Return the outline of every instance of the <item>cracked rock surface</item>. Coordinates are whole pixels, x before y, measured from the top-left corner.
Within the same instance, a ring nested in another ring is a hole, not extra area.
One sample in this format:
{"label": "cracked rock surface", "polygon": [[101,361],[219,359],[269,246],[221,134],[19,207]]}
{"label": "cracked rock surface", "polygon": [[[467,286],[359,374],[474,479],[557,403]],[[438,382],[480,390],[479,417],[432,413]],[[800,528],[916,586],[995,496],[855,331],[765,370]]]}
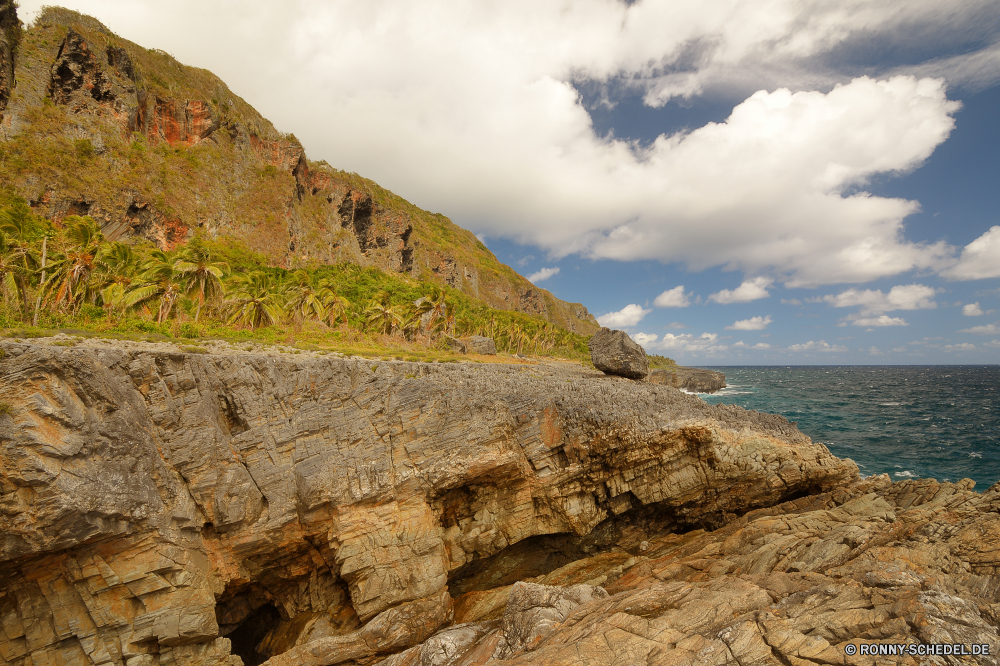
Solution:
{"label": "cracked rock surface", "polygon": [[853,462],[835,458],[780,417],[707,404],[672,388],[605,376],[576,367],[431,364],[244,354],[184,354],[157,349],[69,347],[4,342],[0,370],[0,399],[11,407],[0,419],[0,664],[246,665],[546,663],[841,663],[849,640],[996,641],[997,492],[973,493],[970,485],[861,479]]}

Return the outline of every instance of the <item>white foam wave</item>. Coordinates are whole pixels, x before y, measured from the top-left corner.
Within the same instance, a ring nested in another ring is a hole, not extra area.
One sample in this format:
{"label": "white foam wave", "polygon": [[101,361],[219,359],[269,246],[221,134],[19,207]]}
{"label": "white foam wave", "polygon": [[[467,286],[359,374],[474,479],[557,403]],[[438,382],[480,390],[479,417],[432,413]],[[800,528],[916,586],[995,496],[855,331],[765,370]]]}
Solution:
{"label": "white foam wave", "polygon": [[899,472],[895,472],[895,476],[899,477],[910,478],[914,478],[917,476],[914,472],[907,470]]}

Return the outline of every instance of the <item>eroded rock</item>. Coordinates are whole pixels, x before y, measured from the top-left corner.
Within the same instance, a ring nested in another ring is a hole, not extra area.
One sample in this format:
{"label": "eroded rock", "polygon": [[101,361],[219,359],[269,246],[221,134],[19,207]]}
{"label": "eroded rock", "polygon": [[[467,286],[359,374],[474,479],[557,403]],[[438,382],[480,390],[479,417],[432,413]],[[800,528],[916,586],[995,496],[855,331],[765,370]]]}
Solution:
{"label": "eroded rock", "polygon": [[473,353],[487,355],[495,355],[497,352],[494,339],[492,338],[483,336],[473,335],[470,339],[470,345],[473,351]]}
{"label": "eroded rock", "polygon": [[[393,652],[423,638],[368,640],[381,614],[447,593],[449,577],[530,538],[552,534],[582,539],[610,520],[621,531],[636,512],[649,510],[664,530],[725,524],[741,513],[805,493],[831,490],[859,477],[855,464],[835,458],[779,417],[708,405],[672,389],[636,383],[609,383],[586,369],[405,363],[240,354],[194,354],[82,345],[72,347],[3,343],[3,399],[13,410],[0,418],[0,612],[0,656],[14,664],[45,660],[55,664],[210,663],[230,639],[234,653],[260,660],[324,640],[341,649]],[[613,548],[614,534],[578,547]],[[276,625],[261,634],[249,626],[266,617]],[[428,635],[441,623],[427,619]]]}
{"label": "eroded rock", "polygon": [[649,373],[647,357],[644,350],[623,331],[610,329],[602,327],[588,342],[592,362],[597,369],[607,374],[625,377],[632,379],[644,379]]}

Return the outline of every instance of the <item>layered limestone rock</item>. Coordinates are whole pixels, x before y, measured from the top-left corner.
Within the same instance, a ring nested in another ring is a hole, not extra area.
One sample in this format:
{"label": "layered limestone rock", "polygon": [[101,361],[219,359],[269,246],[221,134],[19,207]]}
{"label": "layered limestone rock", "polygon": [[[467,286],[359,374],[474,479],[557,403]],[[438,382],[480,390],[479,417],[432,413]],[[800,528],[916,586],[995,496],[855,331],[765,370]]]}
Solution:
{"label": "layered limestone rock", "polygon": [[[533,602],[520,589],[525,583],[465,595],[456,600],[456,608],[466,610],[458,627],[442,631],[423,644],[377,663],[387,666],[508,664],[583,665],[627,664],[811,666],[815,664],[997,664],[1000,647],[1000,548],[1000,483],[982,495],[973,492],[970,479],[956,484],[927,480],[892,483],[886,475],[855,482],[838,489],[748,513],[715,532],[696,530],[648,538],[637,525],[623,531],[611,551],[582,559],[531,580]],[[605,592],[559,613],[547,599],[562,598],[571,590],[592,585]]]}
{"label": "layered limestone rock", "polygon": [[[468,364],[441,365],[247,354],[209,355],[90,346],[63,347],[7,342],[0,368],[0,549],[0,664],[213,664],[260,663],[334,663],[402,652],[465,613],[468,623],[489,593],[529,575],[550,575],[553,569],[595,553],[624,572],[622,537],[721,528],[755,508],[834,489],[859,479],[855,464],[835,458],[780,417],[715,406],[674,390],[574,369]],[[578,615],[575,611],[523,645],[505,642],[512,659]],[[416,651],[447,656],[454,641],[431,637]],[[471,645],[493,630],[484,626],[454,631]]]}
{"label": "layered limestone rock", "polygon": [[678,366],[667,368],[660,368],[651,370],[647,381],[656,384],[671,386],[693,392],[712,393],[726,387],[726,381],[724,373],[716,371]]}

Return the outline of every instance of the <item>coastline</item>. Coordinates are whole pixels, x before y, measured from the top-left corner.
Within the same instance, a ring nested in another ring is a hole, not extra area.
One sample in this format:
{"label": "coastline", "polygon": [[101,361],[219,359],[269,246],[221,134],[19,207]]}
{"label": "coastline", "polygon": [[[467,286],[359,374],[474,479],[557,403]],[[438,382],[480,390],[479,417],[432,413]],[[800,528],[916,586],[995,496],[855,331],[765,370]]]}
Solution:
{"label": "coastline", "polygon": [[[270,656],[269,664],[417,663],[482,663],[501,658],[517,663],[613,663],[608,646],[641,661],[654,654],[692,663],[708,649],[724,663],[875,663],[843,652],[849,641],[982,642],[998,653],[996,579],[1000,485],[977,494],[970,483],[862,478],[853,462],[836,458],[781,417],[707,402],[669,387],[605,376],[573,364],[503,365],[413,363],[281,354],[169,352],[136,344],[127,349],[3,342],[3,398],[11,409],[0,418],[4,550],[0,608],[9,620],[0,654],[77,663],[170,664],[236,664],[231,654]],[[260,636],[248,634],[252,619],[273,611],[271,632]]]}

